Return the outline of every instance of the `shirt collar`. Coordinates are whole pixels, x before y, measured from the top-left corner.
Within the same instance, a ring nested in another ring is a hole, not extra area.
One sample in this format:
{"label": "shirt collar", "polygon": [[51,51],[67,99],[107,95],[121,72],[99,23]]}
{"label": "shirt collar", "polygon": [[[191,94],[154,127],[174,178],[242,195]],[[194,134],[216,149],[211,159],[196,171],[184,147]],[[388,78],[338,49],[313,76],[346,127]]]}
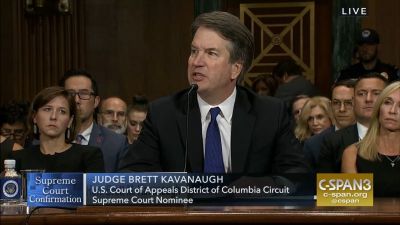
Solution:
{"label": "shirt collar", "polygon": [[357,128],[360,141],[362,139],[363,139],[366,134],[368,130],[368,127],[366,127],[358,122],[357,123]]}
{"label": "shirt collar", "polygon": [[80,133],[87,142],[90,138],[90,137],[93,127],[93,121],[90,126],[85,130],[81,133]]}
{"label": "shirt collar", "polygon": [[221,103],[218,105],[213,105],[213,106],[209,104],[205,101],[197,94],[197,98],[201,115],[201,119],[202,123],[206,120],[206,118],[210,116],[209,114],[209,110],[214,107],[219,107],[221,111],[220,115],[223,118],[230,124],[232,120],[233,110],[237,92],[235,87],[231,95]]}

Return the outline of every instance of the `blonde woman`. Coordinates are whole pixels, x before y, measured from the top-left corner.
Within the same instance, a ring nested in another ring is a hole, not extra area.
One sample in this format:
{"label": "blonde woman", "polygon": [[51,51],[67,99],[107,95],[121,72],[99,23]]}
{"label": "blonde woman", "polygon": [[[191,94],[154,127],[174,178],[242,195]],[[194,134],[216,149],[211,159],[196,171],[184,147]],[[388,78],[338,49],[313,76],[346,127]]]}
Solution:
{"label": "blonde woman", "polygon": [[303,142],[310,137],[321,132],[335,124],[335,121],[329,98],[324,97],[320,96],[315,96],[317,97],[313,97],[306,102],[300,114],[295,131],[296,138],[300,141]]}
{"label": "blonde woman", "polygon": [[342,172],[347,173],[374,173],[374,196],[400,196],[400,80],[386,87],[382,92],[375,103],[369,128],[365,137],[359,142],[350,146],[345,149],[342,158]]}

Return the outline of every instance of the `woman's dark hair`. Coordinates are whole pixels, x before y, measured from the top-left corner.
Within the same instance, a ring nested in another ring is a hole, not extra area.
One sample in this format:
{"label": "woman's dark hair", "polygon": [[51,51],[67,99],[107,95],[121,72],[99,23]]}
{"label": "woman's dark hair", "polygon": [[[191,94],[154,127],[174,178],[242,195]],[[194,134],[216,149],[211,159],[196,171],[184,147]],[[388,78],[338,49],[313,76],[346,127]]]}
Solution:
{"label": "woman's dark hair", "polygon": [[127,112],[129,113],[134,110],[135,111],[137,111],[147,113],[148,109],[148,99],[143,95],[136,95],[132,98],[132,102],[128,107],[128,108]]}
{"label": "woman's dark hair", "polygon": [[70,128],[70,134],[68,139],[66,136],[65,142],[70,143],[75,140],[79,127],[79,121],[77,113],[77,109],[74,97],[70,96],[68,92],[62,87],[57,86],[53,86],[44,89],[39,92],[35,97],[32,103],[29,114],[28,119],[28,126],[30,134],[34,136],[37,139],[39,139],[39,132],[35,134],[33,132],[33,125],[34,127],[33,117],[38,111],[42,107],[48,103],[55,98],[60,96],[65,98],[68,102],[70,117],[73,117],[73,121]]}

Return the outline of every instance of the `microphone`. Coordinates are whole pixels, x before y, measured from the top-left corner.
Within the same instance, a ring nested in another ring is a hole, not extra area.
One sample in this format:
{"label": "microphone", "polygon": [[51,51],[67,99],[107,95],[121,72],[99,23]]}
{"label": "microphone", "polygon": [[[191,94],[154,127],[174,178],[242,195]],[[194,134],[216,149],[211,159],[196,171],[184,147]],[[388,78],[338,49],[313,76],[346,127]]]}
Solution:
{"label": "microphone", "polygon": [[187,106],[186,123],[186,131],[185,148],[185,154],[184,161],[185,159],[184,167],[184,171],[182,172],[186,172],[187,170],[188,145],[189,127],[189,117],[190,103],[191,95],[192,93],[196,93],[198,88],[198,85],[194,83],[195,84],[191,84],[190,87],[189,91],[187,93]]}

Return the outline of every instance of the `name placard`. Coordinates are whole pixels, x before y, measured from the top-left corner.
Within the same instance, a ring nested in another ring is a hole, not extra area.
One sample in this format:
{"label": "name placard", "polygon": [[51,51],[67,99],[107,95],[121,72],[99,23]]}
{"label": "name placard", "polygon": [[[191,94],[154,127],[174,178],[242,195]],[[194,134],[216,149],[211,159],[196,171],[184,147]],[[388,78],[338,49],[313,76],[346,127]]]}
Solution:
{"label": "name placard", "polygon": [[83,173],[27,173],[27,205],[31,207],[43,206],[54,207],[58,206],[67,207],[75,207],[84,205],[83,178]]}

